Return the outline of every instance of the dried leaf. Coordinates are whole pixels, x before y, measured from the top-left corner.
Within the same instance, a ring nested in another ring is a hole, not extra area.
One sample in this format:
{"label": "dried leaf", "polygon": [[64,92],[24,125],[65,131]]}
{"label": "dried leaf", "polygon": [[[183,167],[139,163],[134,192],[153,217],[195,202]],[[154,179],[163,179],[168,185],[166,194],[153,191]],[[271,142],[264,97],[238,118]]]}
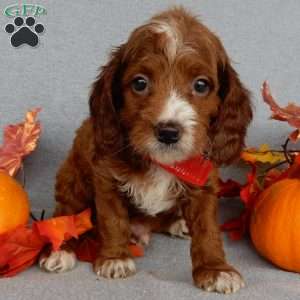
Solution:
{"label": "dried leaf", "polygon": [[45,240],[39,236],[36,232],[29,228],[24,226],[21,226],[16,229],[0,236],[0,277],[9,277],[13,276],[22,271],[26,269],[33,264],[34,264],[40,252],[45,244]]}
{"label": "dried leaf", "polygon": [[264,189],[265,189],[279,180],[280,180],[282,175],[283,171],[279,170],[275,168],[267,172],[264,177]]}
{"label": "dried leaf", "polygon": [[37,108],[27,112],[24,122],[14,125],[9,125],[5,128],[4,132],[3,145],[0,149],[0,170],[3,170],[7,172],[12,176],[14,176],[20,168],[23,157],[29,154],[36,148],[37,144],[41,131],[41,127],[40,122],[36,120],[37,114],[40,112],[41,108]]}
{"label": "dried leaf", "polygon": [[39,221],[34,223],[32,228],[21,226],[14,230],[1,235],[0,236],[0,277],[6,277],[13,276],[29,267],[31,265],[35,263],[40,252],[46,244],[51,243],[53,250],[58,250],[60,245],[66,240],[71,237],[75,237],[91,229],[92,225],[90,219],[91,215],[91,211],[88,209],[79,214],[71,216],[54,218],[44,221]]}
{"label": "dried leaf", "polygon": [[256,163],[257,162],[275,164],[286,160],[286,159],[283,153],[277,152],[272,152],[267,144],[262,144],[258,150],[255,148],[249,148],[243,151],[241,155],[241,158],[245,161],[252,163]]}
{"label": "dried leaf", "polygon": [[80,235],[86,232],[92,228],[93,226],[91,220],[91,209],[87,209],[76,215],[74,215],[74,220],[77,233],[77,235]]}
{"label": "dried leaf", "polygon": [[249,212],[248,211],[244,211],[239,217],[235,218],[232,219],[226,222],[222,225],[221,226],[221,230],[223,231],[227,231],[231,240],[241,240],[247,231],[247,220],[249,220],[249,215],[248,217]]}
{"label": "dried leaf", "polygon": [[300,129],[296,129],[296,130],[292,132],[289,136],[289,138],[293,143],[297,143],[300,139]]}
{"label": "dried leaf", "polygon": [[271,94],[269,86],[266,80],[263,84],[262,89],[262,94],[264,102],[266,102],[270,107],[273,113],[271,117],[271,118],[282,121],[286,121],[291,126],[299,129],[300,127],[300,106],[298,106],[293,103],[288,104],[287,106],[283,108],[278,105],[275,100]]}
{"label": "dried leaf", "polygon": [[297,155],[295,158],[293,163],[285,173],[284,175],[288,178],[293,178],[300,179],[300,155]]}
{"label": "dried leaf", "polygon": [[43,236],[46,240],[52,243],[53,250],[56,251],[59,249],[63,242],[65,240],[69,239],[73,237],[78,238],[73,216],[62,216],[64,217],[59,217],[43,221],[38,221],[33,224],[33,229],[37,231],[39,235]]}
{"label": "dried leaf", "polygon": [[38,221],[33,224],[33,229],[38,231],[39,235],[43,236],[47,241],[51,243],[54,251],[59,249],[63,242],[73,237],[76,238],[81,234],[91,229],[92,228],[92,224],[90,220],[92,210],[88,209],[77,215],[64,216],[52,218],[44,221]]}
{"label": "dried leaf", "polygon": [[[4,234],[0,235],[0,277],[11,277],[26,269],[30,266],[35,263],[41,251],[47,244],[52,243],[52,250],[58,250],[62,243],[71,238],[79,236],[92,228],[91,217],[91,210],[88,209],[77,215],[67,216],[53,218],[43,221],[34,222],[32,228],[21,226],[14,230]],[[101,243],[92,235],[88,236],[84,236],[79,240],[79,244],[75,252],[79,259],[84,261],[93,262],[96,258]],[[129,249],[133,257],[139,257],[144,255],[143,248],[140,246],[130,244]]]}
{"label": "dried leaf", "polygon": [[258,183],[256,175],[257,169],[256,165],[252,164],[251,166],[251,170],[247,175],[247,182],[242,188],[240,192],[240,197],[246,206],[246,208],[252,209],[255,201],[257,197],[261,190]]}
{"label": "dried leaf", "polygon": [[251,171],[247,175],[247,181],[245,185],[241,186],[240,193],[240,197],[245,206],[243,211],[239,217],[235,218],[224,223],[220,228],[225,231],[229,231],[229,237],[234,240],[238,240],[242,238],[244,234],[248,232],[251,214],[255,204],[261,191],[260,187],[258,183],[256,174],[257,170],[256,165],[251,164]]}
{"label": "dried leaf", "polygon": [[[282,171],[279,171],[282,173],[274,180],[273,180],[272,184],[280,180],[288,178],[296,178],[300,179],[300,154],[295,154],[295,156],[292,164],[286,169]],[[266,185],[265,183],[265,188],[270,185]]]}
{"label": "dried leaf", "polygon": [[239,183],[235,181],[230,179],[225,182],[220,179],[219,182],[219,188],[218,197],[235,197],[239,196],[242,185]]}

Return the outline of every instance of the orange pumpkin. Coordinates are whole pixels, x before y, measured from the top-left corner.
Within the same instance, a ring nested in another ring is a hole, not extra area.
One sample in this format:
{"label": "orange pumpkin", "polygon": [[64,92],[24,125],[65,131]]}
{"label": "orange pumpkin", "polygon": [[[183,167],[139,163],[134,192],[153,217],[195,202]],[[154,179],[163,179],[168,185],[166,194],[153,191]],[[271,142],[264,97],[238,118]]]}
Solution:
{"label": "orange pumpkin", "polygon": [[250,228],[250,232],[252,240],[256,248],[261,255],[269,260],[276,265],[289,271],[300,272],[300,179],[285,179],[275,183],[262,192],[255,207],[251,217]]}
{"label": "orange pumpkin", "polygon": [[29,200],[27,194],[22,187],[17,181],[7,174],[1,171],[0,172],[0,234],[10,230],[15,229],[19,225],[23,225],[28,223],[29,217],[29,213],[30,209],[29,204]]}

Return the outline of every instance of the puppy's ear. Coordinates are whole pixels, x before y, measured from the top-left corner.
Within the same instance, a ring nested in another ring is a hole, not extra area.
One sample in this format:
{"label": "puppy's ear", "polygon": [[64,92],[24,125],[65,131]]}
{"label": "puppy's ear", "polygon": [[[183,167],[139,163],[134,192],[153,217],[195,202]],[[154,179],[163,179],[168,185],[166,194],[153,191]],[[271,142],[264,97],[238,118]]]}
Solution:
{"label": "puppy's ear", "polygon": [[219,96],[222,102],[220,105],[218,114],[216,118],[213,122],[210,129],[210,136],[212,144],[212,151],[211,153],[212,159],[217,165],[228,164],[239,158],[239,155],[243,146],[247,128],[252,118],[252,112],[249,91],[242,85],[236,72],[231,66],[228,58],[226,57],[225,63],[220,64],[218,72],[220,86],[219,91]]}
{"label": "puppy's ear", "polygon": [[96,81],[93,85],[89,101],[91,119],[94,127],[94,135],[97,154],[101,155],[105,155],[109,153],[112,153],[122,146],[122,141],[121,128],[119,118],[119,112],[122,106],[123,101],[122,94],[121,79],[124,67],[122,60],[123,58],[123,46],[122,46],[112,52],[110,60],[108,64],[102,67],[101,71]]}

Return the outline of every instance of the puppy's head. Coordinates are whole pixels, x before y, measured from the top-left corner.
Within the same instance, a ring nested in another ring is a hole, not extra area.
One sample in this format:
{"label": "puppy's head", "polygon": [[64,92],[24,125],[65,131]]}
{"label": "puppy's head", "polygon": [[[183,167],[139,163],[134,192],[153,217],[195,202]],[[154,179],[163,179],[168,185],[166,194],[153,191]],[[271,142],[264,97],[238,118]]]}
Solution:
{"label": "puppy's head", "polygon": [[252,117],[248,91],[243,87],[236,73],[230,64],[228,57],[219,39],[195,18],[182,9],[175,8],[154,17],[146,24],[136,29],[129,38],[128,42],[113,52],[110,62],[103,68],[94,86],[90,100],[91,115],[94,124],[96,141],[99,151],[110,153],[129,146],[138,154],[168,164],[183,160],[207,152],[216,164],[229,163],[237,157],[243,145],[247,127]]}

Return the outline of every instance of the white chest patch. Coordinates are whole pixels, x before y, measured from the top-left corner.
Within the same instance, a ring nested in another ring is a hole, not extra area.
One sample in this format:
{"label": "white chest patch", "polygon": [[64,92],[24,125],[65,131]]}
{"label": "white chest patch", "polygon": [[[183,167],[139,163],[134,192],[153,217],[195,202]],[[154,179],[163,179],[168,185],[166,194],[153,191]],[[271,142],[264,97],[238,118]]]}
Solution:
{"label": "white chest patch", "polygon": [[144,212],[149,215],[155,215],[161,212],[168,210],[174,206],[178,197],[183,191],[184,187],[173,175],[169,173],[157,166],[153,166],[145,175],[143,178],[133,178],[125,182],[120,185],[120,190],[128,195],[133,203],[136,207]]}

